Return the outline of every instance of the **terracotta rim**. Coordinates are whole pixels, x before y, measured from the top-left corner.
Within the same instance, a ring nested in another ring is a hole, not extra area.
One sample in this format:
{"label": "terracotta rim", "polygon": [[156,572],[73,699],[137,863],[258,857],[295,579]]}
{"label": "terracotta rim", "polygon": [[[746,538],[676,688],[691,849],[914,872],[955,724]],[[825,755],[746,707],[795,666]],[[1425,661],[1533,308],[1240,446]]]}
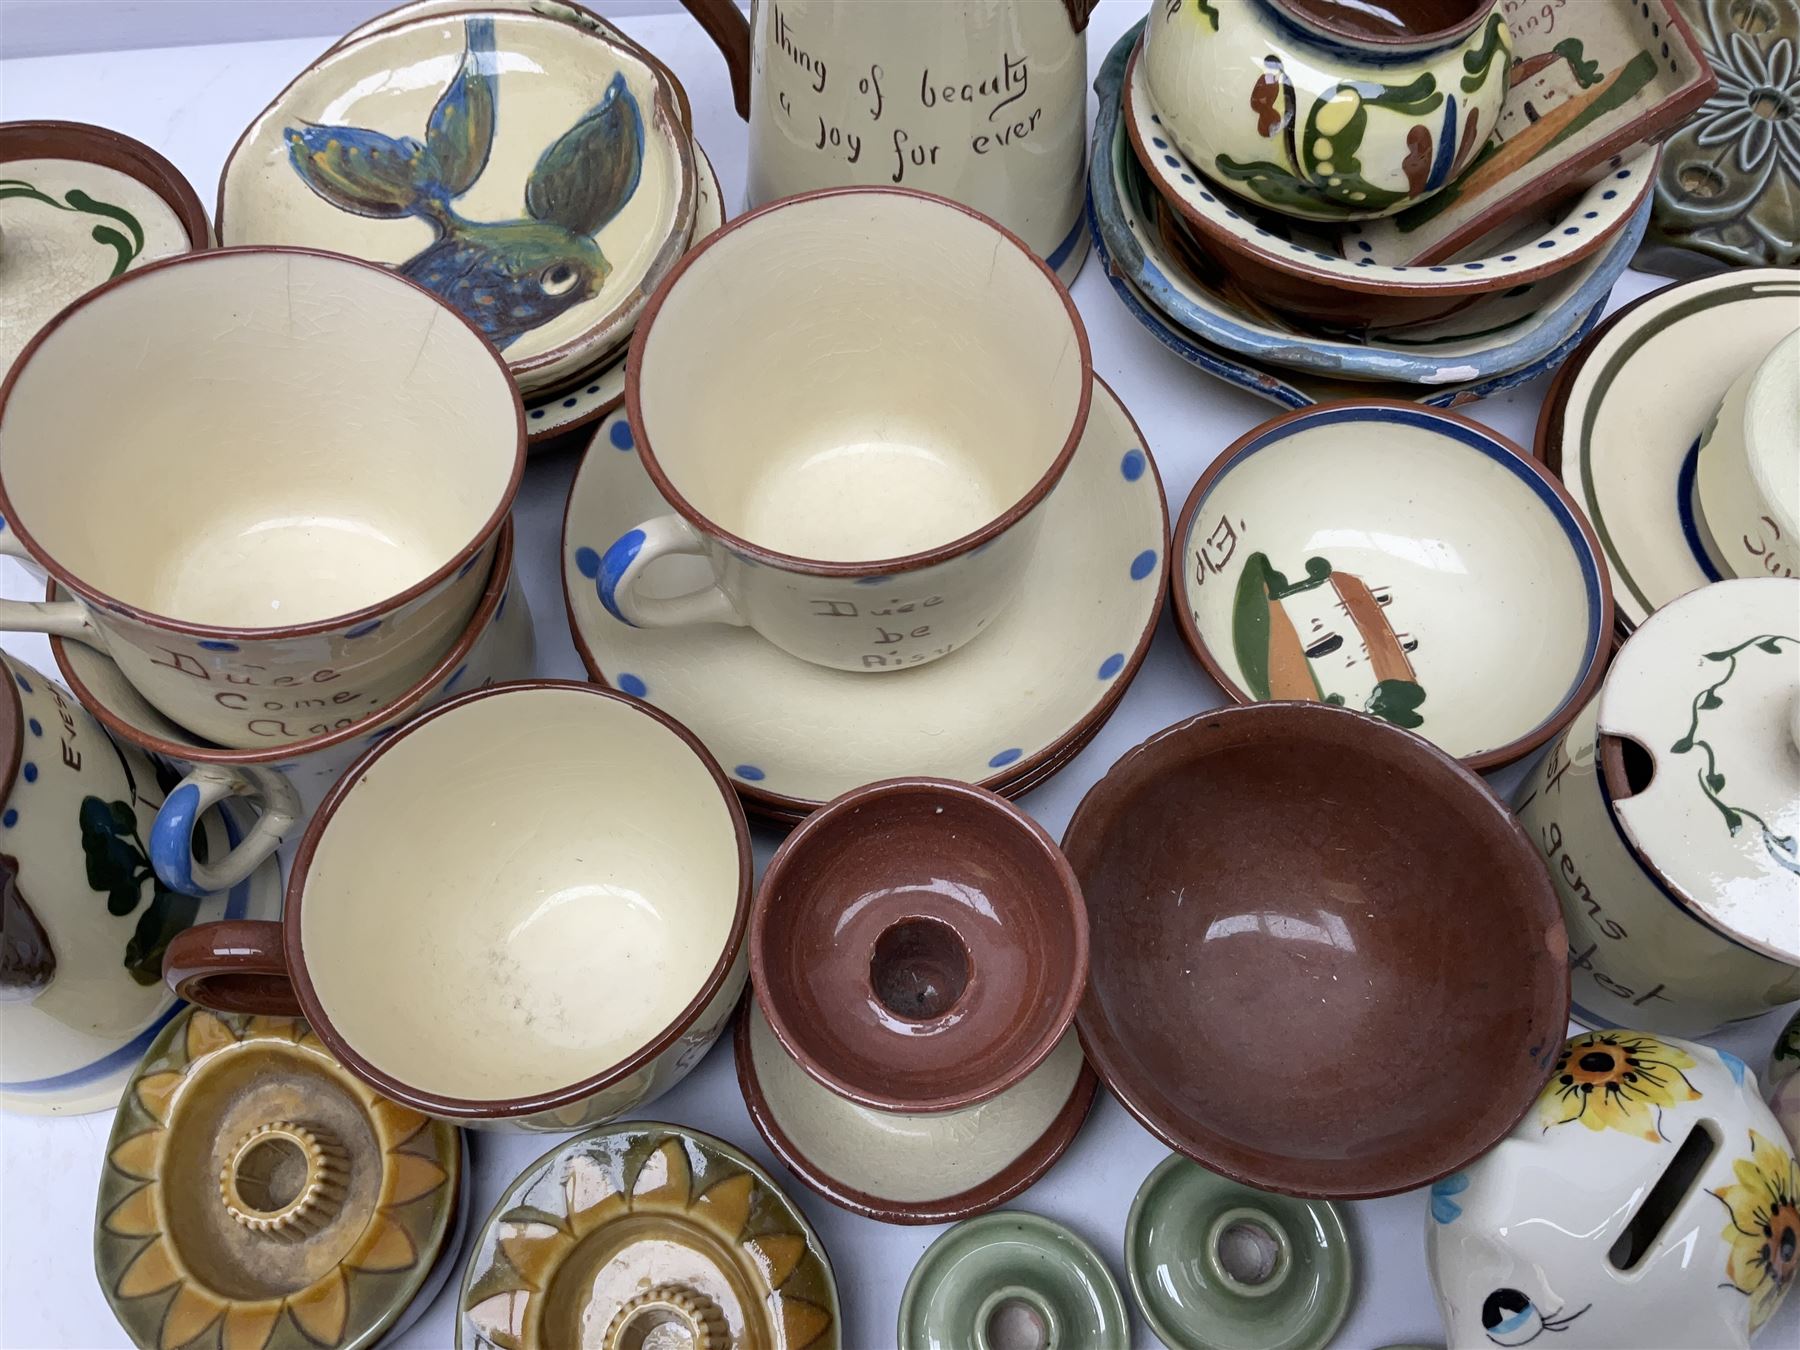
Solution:
{"label": "terracotta rim", "polygon": [[[785,839],[767,864],[751,905],[748,939],[750,979],[755,999],[778,1043],[816,1082],[838,1096],[872,1110],[921,1115],[961,1110],[988,1101],[1019,1082],[1049,1058],[1072,1022],[1087,980],[1089,945],[1086,905],[1078,881],[1057,843],[1037,821],[1007,799],[987,789],[956,780],[914,775],[883,779],[846,792],[804,819]],[[1017,1062],[974,1090],[915,1099],[871,1092],[839,1078],[806,1052],[805,1046],[764,993],[770,986],[767,931],[773,891],[783,881],[796,853],[806,848],[814,835],[846,815],[896,796],[958,798],[998,815],[1016,832],[1028,838],[1061,879],[1063,898],[1072,899],[1074,975],[1045,1031]]]}
{"label": "terracotta rim", "polygon": [[956,1222],[992,1210],[1033,1186],[1060,1160],[1086,1121],[1100,1083],[1092,1063],[1083,1063],[1069,1097],[1046,1131],[1002,1171],[984,1183],[948,1197],[921,1201],[896,1201],[872,1195],[825,1174],[797,1149],[776,1121],[756,1075],[750,1042],[750,995],[749,990],[735,1018],[733,1053],[738,1082],[750,1119],[770,1150],[804,1185],[832,1203],[859,1216],[895,1225],[918,1225]]}
{"label": "terracotta rim", "polygon": [[89,162],[127,175],[153,190],[175,213],[194,251],[209,250],[213,240],[203,205],[192,186],[168,159],[148,145],[105,127],[65,120],[37,120],[0,123],[0,163],[28,157],[62,158]]}
{"label": "terracotta rim", "polygon": [[[676,194],[675,227],[648,264],[643,281],[582,334],[558,346],[512,363],[499,354],[514,382],[606,342],[608,333],[618,342],[634,323],[642,322],[641,304],[646,289],[688,248],[697,200],[696,167],[692,159],[691,134],[674,91],[683,89],[663,64],[652,60],[633,43],[614,41],[611,23],[603,23],[608,32],[598,32],[531,9],[485,11],[489,16],[550,25],[623,54],[648,68],[657,89],[648,123],[661,124],[665,139],[675,146],[679,183]],[[340,40],[311,60],[242,130],[224,160],[215,196],[215,222],[220,241],[227,239],[225,200],[227,181],[250,136],[288,100],[295,87],[327,61],[396,35],[439,26],[465,16],[455,11],[404,20],[371,30],[355,40]],[[310,246],[264,246],[253,242],[233,247],[287,247],[299,251],[322,251]],[[394,271],[391,265],[357,258],[384,271]]]}
{"label": "terracotta rim", "polygon": [[[1302,280],[1318,288],[1361,295],[1406,298],[1473,298],[1495,294],[1566,271],[1608,246],[1620,230],[1624,229],[1654,190],[1662,151],[1658,150],[1634,196],[1611,223],[1574,247],[1541,265],[1509,272],[1485,274],[1485,279],[1465,280],[1450,277],[1406,283],[1322,272],[1292,263],[1278,252],[1257,250],[1176,196],[1164,192],[1157,174],[1147,169],[1153,188],[1187,225],[1217,249],[1250,264]],[[1123,118],[1133,154],[1146,166],[1154,162],[1154,154],[1144,144],[1137,120],[1126,111]],[[1142,39],[1134,47],[1121,84],[1121,103],[1130,102],[1133,73],[1142,55]],[[1627,130],[1626,150],[1638,140]],[[1695,103],[1704,101],[1706,86],[1701,85]],[[1431,266],[1429,259],[1409,266]]]}
{"label": "terracotta rim", "polygon": [[[536,1114],[578,1102],[621,1081],[674,1044],[696,1020],[726,982],[744,940],[747,925],[753,868],[748,829],[741,807],[715,760],[690,730],[655,707],[582,681],[533,679],[493,685],[452,699],[415,719],[365,753],[347,769],[316,810],[292,859],[279,926],[286,971],[303,1016],[340,1061],[388,1098],[444,1120],[497,1120]],[[320,839],[338,808],[378,760],[421,728],[468,705],[489,698],[543,690],[572,691],[615,702],[656,721],[679,738],[713,778],[726,807],[736,839],[739,875],[734,917],[721,954],[696,995],[668,1027],[625,1059],[576,1084],[530,1096],[489,1100],[452,1097],[418,1090],[377,1068],[345,1042],[324,1011],[304,962],[301,923],[306,879]]]}
{"label": "terracotta rim", "polygon": [[[695,529],[768,567],[809,576],[862,578],[922,569],[961,556],[1008,531],[1049,495],[1060,481],[1086,430],[1096,378],[1086,327],[1067,290],[1053,272],[1017,235],[983,214],[950,199],[917,190],[887,187],[836,187],[787,196],[731,219],[687,252],[656,288],[632,333],[626,359],[625,406],[639,456],[663,500]],[[694,263],[725,238],[742,227],[783,211],[838,197],[884,197],[931,203],[961,214],[994,231],[1037,269],[1063,304],[1077,341],[1081,390],[1070,431],[1057,455],[1031,489],[1002,513],[974,531],[937,547],[900,557],[854,562],[837,562],[806,559],[766,548],[720,527],[704,515],[677,490],[656,457],[644,422],[640,381],[645,349],[663,304]]]}
{"label": "terracotta rim", "polygon": [[[973,784],[1003,796],[1016,796],[1047,781],[1077,755],[1110,719],[1145,661],[1167,600],[1167,570],[1159,583],[1161,591],[1137,643],[1120,672],[1085,716],[1039,751]],[[736,782],[732,787],[758,817],[779,824],[794,824],[824,805],[826,801],[793,797],[769,791],[746,782]],[[1106,391],[1134,434],[1136,447],[1143,451],[1162,516],[1162,546],[1165,559],[1171,550],[1170,523],[1166,492],[1155,455],[1127,406],[1097,374],[1093,383]],[[582,634],[576,616],[566,565],[560,569],[569,634],[591,681],[604,688],[613,688]],[[567,548],[570,514],[575,495],[572,487],[565,500],[561,538],[563,548]],[[574,476],[577,484],[588,457],[602,452],[595,438],[588,446]],[[1030,778],[1037,770],[1045,770],[1040,777]]]}
{"label": "terracotta rim", "polygon": [[[197,739],[191,742],[174,741],[134,725],[98,698],[77,673],[68,656],[69,639],[53,636],[48,639],[59,674],[79,703],[111,733],[145,751],[193,764],[238,765],[278,764],[328,749],[392,721],[397,726],[442,680],[452,674],[474,646],[491,628],[495,613],[513,578],[514,526],[509,517],[498,532],[493,568],[474,612],[457,639],[426,675],[392,702],[365,715],[347,727],[296,741],[282,742],[256,749],[218,747]],[[59,585],[53,579],[46,584],[46,600],[56,600]]]}
{"label": "terracotta rim", "polygon": [[1231,680],[1203,637],[1186,604],[1187,542],[1199,507],[1231,462],[1247,445],[1288,424],[1335,411],[1356,408],[1388,408],[1461,426],[1508,452],[1561,502],[1576,526],[1595,571],[1601,600],[1597,641],[1577,683],[1565,695],[1551,715],[1527,733],[1499,746],[1460,757],[1460,762],[1477,773],[1508,765],[1538,749],[1563,731],[1598,690],[1611,658],[1615,607],[1608,566],[1592,526],[1558,478],[1515,442],[1467,416],[1398,400],[1371,398],[1328,402],[1279,414],[1251,429],[1218,454],[1199,477],[1182,510],[1168,557],[1170,604],[1186,647],[1224,694],[1236,705],[1249,705],[1282,700],[1257,700]]}
{"label": "terracotta rim", "polygon": [[[432,573],[400,593],[347,613],[302,624],[262,628],[243,628],[187,623],[118,601],[76,577],[39,547],[14,508],[0,470],[0,513],[39,565],[74,595],[109,614],[122,615],[148,627],[189,636],[256,642],[326,634],[399,609],[450,579],[489,542],[509,515],[522,479],[527,450],[523,406],[513,381],[507,379],[516,427],[512,471],[493,511],[472,540]],[[0,385],[0,435],[15,384],[44,340],[77,312],[110,291],[166,269],[205,265],[242,256],[301,256],[365,270],[419,293],[460,322],[505,372],[499,354],[474,327],[432,293],[396,273],[371,263],[320,250],[270,246],[250,246],[214,249],[174,256],[119,275],[74,301],[28,342]]]}
{"label": "terracotta rim", "polygon": [[[1493,818],[1499,831],[1511,835],[1522,855],[1537,865],[1527,873],[1542,877],[1540,897],[1561,938],[1557,951],[1567,948],[1562,909],[1536,847],[1511,811],[1474,772],[1415,733],[1346,710],[1316,703],[1272,702],[1239,707],[1226,706],[1186,718],[1157,732],[1127,752],[1088,790],[1077,807],[1064,834],[1064,850],[1073,863],[1079,834],[1107,798],[1122,789],[1122,780],[1142,763],[1150,762],[1162,744],[1218,719],[1268,718],[1283,715],[1350,717],[1386,736],[1399,736],[1412,744],[1409,753],[1426,756],[1461,783]],[[1348,1185],[1327,1191],[1286,1185],[1279,1175],[1253,1175],[1222,1160],[1202,1155],[1202,1151],[1142,1104],[1111,1053],[1115,1038],[1101,1035],[1091,974],[1088,993],[1077,1013],[1075,1028],[1088,1061],[1123,1107],[1165,1146],[1233,1182],[1299,1199],[1333,1201],[1377,1198],[1412,1190],[1448,1176],[1504,1139],[1534,1105],[1555,1064],[1547,1053],[1534,1073],[1531,1092],[1521,1092],[1517,1110],[1504,1113],[1499,1126],[1478,1136],[1478,1145],[1458,1149],[1464,1160],[1395,1184]],[[1557,1004],[1543,1020],[1561,1037],[1569,1021],[1570,979],[1566,961],[1557,987]]]}
{"label": "terracotta rim", "polygon": [[1437,47],[1457,42],[1471,34],[1484,23],[1489,13],[1500,7],[1494,0],[1473,0],[1473,11],[1467,18],[1424,32],[1388,35],[1372,34],[1343,25],[1330,11],[1320,14],[1297,11],[1291,0],[1269,0],[1270,4],[1291,22],[1307,30],[1315,30],[1322,38],[1353,42],[1382,49],[1392,49],[1397,56],[1417,49],[1422,56]]}

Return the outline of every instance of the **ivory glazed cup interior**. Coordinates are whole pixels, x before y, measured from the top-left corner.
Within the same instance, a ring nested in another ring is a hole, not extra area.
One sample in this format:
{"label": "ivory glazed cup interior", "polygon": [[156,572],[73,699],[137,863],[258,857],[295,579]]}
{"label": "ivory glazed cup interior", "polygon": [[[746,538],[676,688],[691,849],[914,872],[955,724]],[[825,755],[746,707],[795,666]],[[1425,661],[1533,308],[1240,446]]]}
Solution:
{"label": "ivory glazed cup interior", "polygon": [[738,955],[749,907],[750,857],[743,815],[716,765],[681,726],[644,704],[592,686],[559,682],[504,684],[455,700],[407,727],[353,767],[318,812],[297,854],[288,892],[285,949],[300,1005],[337,1054],[390,1096],[437,1115],[498,1118],[576,1102],[647,1063],[676,1039],[722,984]]}
{"label": "ivory glazed cup interior", "polygon": [[197,253],[129,272],[70,307],[29,345],[0,391],[0,500],[8,523],[59,582],[103,610],[134,612],[157,624],[258,633],[320,623],[388,604],[451,574],[496,528],[509,507],[524,460],[520,404],[493,349],[431,294],[382,269],[320,252],[252,249]]}
{"label": "ivory glazed cup interior", "polygon": [[627,407],[639,450],[662,495],[698,530],[757,560],[827,571],[838,563],[847,576],[951,546],[967,549],[1014,524],[1054,486],[1079,440],[1091,400],[1092,371],[1085,329],[1055,276],[1015,237],[984,217],[944,199],[908,191],[864,188],[824,191],[784,200],[737,218],[689,254],[650,304],[628,355]]}

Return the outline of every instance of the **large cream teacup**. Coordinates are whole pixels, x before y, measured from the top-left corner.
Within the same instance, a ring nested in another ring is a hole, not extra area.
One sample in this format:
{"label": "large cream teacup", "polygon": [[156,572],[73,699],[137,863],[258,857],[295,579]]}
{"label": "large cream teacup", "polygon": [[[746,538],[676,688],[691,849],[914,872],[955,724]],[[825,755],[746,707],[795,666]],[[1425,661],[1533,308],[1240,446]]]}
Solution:
{"label": "large cream teacup", "polygon": [[127,273],[71,305],[27,346],[0,390],[0,550],[33,559],[76,598],[61,602],[0,601],[0,629],[47,632],[100,646],[153,705],[186,729],[225,747],[268,746],[267,728],[324,699],[338,717],[367,716],[424,676],[466,626],[492,570],[496,535],[516,492],[526,454],[522,405],[499,355],[470,325],[428,292],[392,272],[332,254],[264,248],[195,253]]}
{"label": "large cream teacup", "polygon": [[[1093,375],[1086,333],[1065,289],[1018,238],[968,208],[920,193],[863,187],[789,197],[737,219],[693,250],[655,295],[631,340],[625,395],[632,440],[673,513],[639,524],[602,552],[583,547],[575,558],[614,615],[641,628],[710,622],[748,626],[795,656],[836,669],[888,671],[933,661],[971,640],[1012,600],[1026,570],[1047,499],[1071,459],[1088,417]],[[644,569],[669,553],[699,556],[698,588],[671,597]]]}

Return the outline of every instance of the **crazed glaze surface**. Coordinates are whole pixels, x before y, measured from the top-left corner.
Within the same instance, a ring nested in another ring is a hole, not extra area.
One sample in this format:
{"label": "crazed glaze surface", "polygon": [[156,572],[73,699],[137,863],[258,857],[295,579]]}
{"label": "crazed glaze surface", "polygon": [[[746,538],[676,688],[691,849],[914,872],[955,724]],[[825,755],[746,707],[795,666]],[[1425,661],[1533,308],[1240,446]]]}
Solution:
{"label": "crazed glaze surface", "polygon": [[1745,369],[1732,384],[1699,442],[1694,490],[1709,555],[1717,558],[1730,575],[1741,577],[1774,576],[1793,577],[1800,568],[1800,333],[1800,329],[1779,341],[1768,354]]}
{"label": "crazed glaze surface", "polygon": [[1065,833],[1064,849],[1089,901],[1091,977],[1076,1023],[1090,1060],[1123,1104],[1164,1141],[1215,1172],[1264,1189],[1329,1198],[1368,1197],[1411,1188],[1456,1169],[1506,1133],[1543,1082],[1567,1017],[1566,937],[1554,890],[1523,833],[1477,778],[1423,740],[1360,714],[1315,704],[1262,704],[1210,712],[1162,731],[1129,753],[1087,794]]}
{"label": "crazed glaze surface", "polygon": [[[1045,531],[1059,546],[1039,549],[1019,595],[978,641],[948,660],[875,680],[798,661],[749,631],[710,626],[671,630],[634,630],[605,610],[593,573],[605,543],[661,505],[624,418],[616,414],[600,427],[573,486],[564,525],[563,578],[574,640],[591,675],[672,713],[707,744],[748,801],[789,812],[807,811],[862,783],[904,773],[952,777],[1013,793],[1012,782],[1052,759],[1107,717],[1143,658],[1159,610],[1167,534],[1162,490],[1149,449],[1118,399],[1097,382],[1094,414],[1062,484],[1045,504]],[[699,560],[668,561],[652,585],[677,595],[711,576]]]}
{"label": "crazed glaze surface", "polygon": [[1226,449],[1197,483],[1177,530],[1179,566],[1172,584],[1183,637],[1235,700],[1322,700],[1372,712],[1483,768],[1517,759],[1546,741],[1598,683],[1611,633],[1606,580],[1596,544],[1547,473],[1510,443],[1467,421],[1404,406],[1346,403],[1273,420]]}
{"label": "crazed glaze surface", "polygon": [[[0,402],[1,549],[29,553],[81,599],[51,608],[7,601],[0,610],[6,627],[49,632],[103,646],[131,682],[169,718],[222,746],[262,747],[281,734],[269,725],[325,699],[334,709],[365,710],[388,702],[419,680],[466,625],[491,571],[494,538],[515,494],[525,455],[518,397],[492,349],[427,293],[376,268],[327,255],[262,250],[197,253],[129,273],[61,315],[13,369]],[[99,362],[116,373],[105,400],[71,398]],[[198,379],[214,396],[170,402],[166,389]]]}
{"label": "crazed glaze surface", "polygon": [[1800,1164],[1758,1094],[1755,1077],[1737,1057],[1697,1044],[1625,1030],[1576,1036],[1560,1049],[1552,1077],[1534,1107],[1499,1147],[1432,1188],[1425,1244],[1451,1350],[1523,1346],[1541,1338],[1563,1350],[1591,1347],[1686,1345],[1742,1348],[1782,1302],[1800,1261]]}
{"label": "crazed glaze surface", "polygon": [[1384,8],[1406,25],[1377,35],[1326,31],[1309,22],[1315,8],[1292,0],[1255,0],[1222,6],[1212,0],[1155,0],[1142,44],[1147,78],[1173,139],[1213,180],[1290,215],[1326,220],[1387,215],[1442,190],[1469,163],[1495,126],[1506,97],[1512,42],[1501,0],[1467,0],[1433,6],[1401,0]]}

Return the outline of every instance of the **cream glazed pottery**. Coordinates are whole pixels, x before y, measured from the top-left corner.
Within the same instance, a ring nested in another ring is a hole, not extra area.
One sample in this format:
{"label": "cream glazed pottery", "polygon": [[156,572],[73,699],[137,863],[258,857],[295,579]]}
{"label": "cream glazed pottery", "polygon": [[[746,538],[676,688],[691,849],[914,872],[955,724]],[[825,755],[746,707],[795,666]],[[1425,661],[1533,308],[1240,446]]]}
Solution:
{"label": "cream glazed pottery", "polygon": [[1545,858],[1563,905],[1571,948],[1574,1016],[1588,1026],[1634,1025],[1661,1033],[1700,1035],[1800,998],[1800,688],[1800,580],[1767,578],[1720,582],[1662,608],[1621,647],[1600,694],[1521,787],[1516,813]]}
{"label": "cream glazed pottery", "polygon": [[1383,5],[1347,5],[1328,0],[1153,0],[1143,42],[1143,57],[1153,98],[1175,143],[1214,181],[1287,214],[1326,221],[1389,215],[1442,189],[1470,162],[1495,126],[1506,98],[1512,43],[1503,0],[1399,0]]}
{"label": "cream glazed pottery", "polygon": [[[1046,503],[1044,539],[1019,595],[980,639],[951,659],[880,679],[827,669],[790,656],[747,630],[716,626],[640,631],[606,610],[592,574],[600,546],[663,505],[626,420],[617,413],[601,426],[572,486],[563,531],[563,578],[572,635],[590,676],[670,712],[708,744],[753,810],[794,821],[847,790],[883,778],[914,774],[963,779],[1012,797],[1056,772],[1109,718],[1144,659],[1160,612],[1168,536],[1163,490],[1149,445],[1113,393],[1097,380],[1092,416],[1062,484]],[[672,559],[646,584],[676,594],[711,576],[704,560]]]}
{"label": "cream glazed pottery", "polygon": [[[909,191],[857,187],[786,199],[739,218],[689,253],[652,300],[632,339],[625,394],[628,417],[643,463],[674,513],[642,522],[582,562],[609,611],[637,627],[723,624],[749,627],[791,655],[840,670],[890,673],[936,660],[979,636],[1019,591],[1043,522],[1042,504],[1062,477],[1086,426],[1094,384],[1086,331],[1066,291],[1018,239],[964,206]],[[713,584],[671,599],[640,593],[644,569],[668,554],[700,555],[710,563]]]}
{"label": "cream glazed pottery", "polygon": [[1732,575],[1746,577],[1769,575],[1793,578],[1800,569],[1800,332],[1800,328],[1777,343],[1768,355],[1737,378],[1700,442],[1695,487],[1708,541]]}
{"label": "cream glazed pottery", "polygon": [[683,0],[725,53],[740,114],[749,120],[749,202],[754,206],[800,192],[849,185],[902,186],[942,195],[973,207],[1015,233],[1069,285],[1086,258],[1081,191],[1086,115],[1086,28],[1095,0],[961,0],[925,7],[901,3],[870,4],[855,0],[753,0],[747,25],[733,0]]}
{"label": "cream glazed pottery", "polygon": [[[153,874],[146,844],[169,777],[136,748],[110,740],[104,728],[51,681],[17,659],[0,656],[0,1107],[12,1111],[71,1115],[110,1108],[151,1041],[175,1011],[175,998],[161,983],[162,953],[172,937],[195,921],[268,917],[279,907],[279,877],[272,865],[225,893],[198,900],[170,892]],[[211,813],[204,826],[205,847],[223,852],[243,835],[242,813]]]}
{"label": "cream glazed pottery", "polygon": [[[76,598],[54,602],[0,601],[0,628],[55,634],[101,647],[142,695],[174,722],[221,746],[268,747],[270,714],[314,709],[321,698],[338,717],[366,716],[414,685],[467,625],[492,570],[496,541],[522,476],[526,441],[519,399],[495,350],[428,292],[383,269],[333,255],[260,248],[193,253],[127,273],[79,300],[36,336],[0,387],[0,550],[33,559]],[[110,372],[106,398],[76,397],[101,367]],[[170,400],[169,389],[205,390],[207,395]]]}
{"label": "cream glazed pottery", "polygon": [[718,1036],[743,990],[751,872],[747,825],[722,773],[691,734],[658,710],[610,691],[572,682],[528,680],[462,695],[403,727],[353,764],[314,815],[291,866],[282,923],[214,924],[190,930],[164,963],[167,981],[188,999],[220,1011],[299,1012],[337,1058],[378,1092],[413,1109],[469,1126],[563,1132],[639,1109],[685,1076]]}
{"label": "cream glazed pottery", "polygon": [[1578,1035],[1564,1045],[1538,1104],[1496,1149],[1431,1188],[1426,1251],[1450,1350],[1524,1346],[1542,1338],[1562,1350],[1630,1346],[1745,1347],[1789,1292],[1800,1258],[1800,1165],[1742,1061],[1725,1051],[1636,1031],[1621,1030]]}
{"label": "cream glazed pottery", "polygon": [[1773,1046],[1763,1080],[1769,1106],[1787,1133],[1790,1143],[1800,1151],[1800,1011],[1788,1021]]}
{"label": "cream glazed pottery", "polygon": [[[534,626],[523,589],[513,572],[513,525],[502,526],[494,571],[467,628],[420,681],[387,707],[365,718],[338,719],[314,709],[279,721],[280,742],[263,749],[227,750],[196,738],[158,713],[103,654],[83,644],[51,640],[60,672],[79,702],[117,737],[186,772],[169,793],[148,836],[150,859],[164,885],[187,894],[201,894],[233,884],[273,852],[305,819],[351,762],[412,718],[452,696],[533,674],[535,650]],[[254,803],[258,820],[246,838],[226,855],[211,849],[202,861],[191,844],[195,824],[212,804],[230,797]]]}

